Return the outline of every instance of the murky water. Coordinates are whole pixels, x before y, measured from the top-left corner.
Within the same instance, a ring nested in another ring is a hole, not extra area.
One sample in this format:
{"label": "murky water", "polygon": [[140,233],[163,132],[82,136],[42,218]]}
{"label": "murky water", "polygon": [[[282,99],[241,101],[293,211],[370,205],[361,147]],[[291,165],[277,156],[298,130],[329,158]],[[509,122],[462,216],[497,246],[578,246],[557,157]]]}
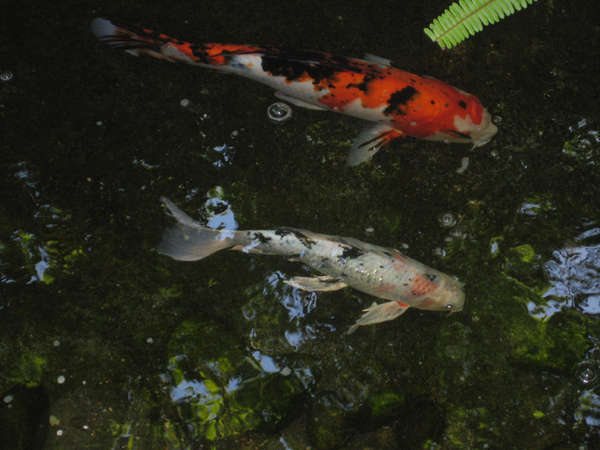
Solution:
{"label": "murky water", "polygon": [[[600,448],[600,187],[600,130],[598,74],[600,31],[593,20],[596,6],[583,0],[567,3],[541,1],[473,37],[453,51],[440,51],[421,31],[447,2],[291,2],[269,5],[258,2],[131,4],[98,9],[98,4],[67,1],[5,14],[0,31],[1,212],[0,238],[0,440],[14,448],[504,448]],[[182,38],[200,41],[254,42],[323,50],[350,56],[372,53],[391,58],[398,67],[438,78],[478,95],[494,116],[500,131],[492,142],[478,149],[410,139],[394,142],[367,165],[349,169],[344,163],[351,141],[364,124],[337,114],[296,108],[285,123],[268,119],[273,92],[248,80],[123,54],[98,44],[89,31],[89,20],[98,15],[134,21]],[[350,289],[313,294],[285,285],[287,278],[311,275],[309,267],[280,257],[223,252],[196,263],[175,262],[155,252],[163,231],[172,224],[158,198],[168,196],[196,220],[213,228],[244,229],[292,226],[393,247],[466,283],[466,308],[456,315],[412,310],[391,322],[344,333],[375,299]]]}

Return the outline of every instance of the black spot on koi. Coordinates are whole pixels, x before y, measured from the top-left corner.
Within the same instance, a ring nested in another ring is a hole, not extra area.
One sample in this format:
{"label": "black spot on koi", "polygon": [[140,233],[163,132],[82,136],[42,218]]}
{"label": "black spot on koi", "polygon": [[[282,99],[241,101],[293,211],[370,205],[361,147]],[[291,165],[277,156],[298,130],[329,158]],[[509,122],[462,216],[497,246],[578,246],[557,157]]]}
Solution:
{"label": "black spot on koi", "polygon": [[408,86],[400,90],[394,92],[389,98],[387,102],[389,106],[384,110],[384,114],[389,115],[395,114],[404,115],[407,113],[403,108],[407,103],[419,93],[413,86]]}
{"label": "black spot on koi", "polygon": [[425,275],[424,275],[426,279],[432,282],[433,282],[437,279],[437,275],[433,274],[426,273]]}
{"label": "black spot on koi", "polygon": [[366,93],[368,91],[370,83],[375,80],[384,78],[376,73],[366,73],[362,81],[359,83],[348,83],[345,88],[355,88],[361,91]]}
{"label": "black spot on koi", "polygon": [[310,249],[316,242],[297,230],[291,229],[287,229],[283,228],[275,231],[275,234],[283,238],[283,237],[287,236],[292,235],[302,243],[305,247]]}
{"label": "black spot on koi", "polygon": [[353,259],[363,255],[364,253],[365,252],[356,247],[352,246],[346,246],[348,247],[344,247],[342,254],[337,257],[340,259]]}
{"label": "black spot on koi", "polygon": [[461,99],[458,103],[458,104],[461,108],[465,109],[467,108],[467,104],[462,100]]}
{"label": "black spot on koi", "polygon": [[257,233],[254,233],[252,238],[255,240],[256,240],[262,244],[264,244],[273,239],[270,237],[268,237],[263,234],[259,232],[255,232]]}

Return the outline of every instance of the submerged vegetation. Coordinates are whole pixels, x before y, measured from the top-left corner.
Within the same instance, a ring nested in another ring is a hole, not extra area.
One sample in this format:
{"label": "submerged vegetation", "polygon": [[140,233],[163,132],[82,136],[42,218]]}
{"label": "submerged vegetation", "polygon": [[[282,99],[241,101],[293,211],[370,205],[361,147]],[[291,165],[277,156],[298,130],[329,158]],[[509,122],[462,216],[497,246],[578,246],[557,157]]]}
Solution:
{"label": "submerged vegetation", "polygon": [[[72,2],[44,7],[7,30],[14,37],[23,29],[43,28],[20,53],[3,61],[15,76],[0,85],[0,116],[7,126],[1,143],[4,199],[0,209],[0,441],[14,448],[239,448],[243,449],[416,448],[594,448],[600,446],[600,351],[599,347],[600,221],[596,200],[600,197],[600,140],[596,98],[600,97],[592,56],[600,36],[597,27],[585,19],[596,7],[584,1],[563,7],[578,20],[565,23],[565,15],[538,8],[547,24],[533,37],[512,20],[504,23],[509,32],[497,36],[493,27],[480,36],[481,48],[464,46],[460,53],[421,51],[395,64],[415,71],[424,68],[487,99],[501,129],[493,142],[479,149],[406,139],[378,153],[373,163],[350,170],[344,161],[357,124],[349,119],[295,109],[293,119],[277,126],[265,117],[272,93],[241,80],[94,51],[93,37],[81,38],[92,11]],[[215,227],[264,228],[295,226],[391,246],[465,282],[465,310],[452,314],[410,310],[398,320],[344,334],[373,298],[350,289],[320,293],[301,292],[283,283],[291,276],[309,274],[307,267],[279,258],[224,251],[198,263],[176,262],[155,253],[163,230],[172,224],[157,199],[168,195],[194,217]],[[177,4],[170,19],[142,4],[120,14],[139,17],[155,12],[172,27],[206,25],[199,36],[232,37],[241,42],[272,42],[277,29],[289,45],[301,43],[322,49],[382,49],[384,54],[403,55],[423,16],[422,6],[406,5],[402,22],[413,28],[398,30],[397,2],[382,3],[364,33],[351,32],[357,10],[372,12],[371,2],[340,3],[321,17],[311,16],[322,4],[288,3],[249,21],[248,10],[231,1],[223,18],[222,5]],[[581,48],[572,49],[572,35],[581,36]],[[50,34],[71,38],[48,41]]]}

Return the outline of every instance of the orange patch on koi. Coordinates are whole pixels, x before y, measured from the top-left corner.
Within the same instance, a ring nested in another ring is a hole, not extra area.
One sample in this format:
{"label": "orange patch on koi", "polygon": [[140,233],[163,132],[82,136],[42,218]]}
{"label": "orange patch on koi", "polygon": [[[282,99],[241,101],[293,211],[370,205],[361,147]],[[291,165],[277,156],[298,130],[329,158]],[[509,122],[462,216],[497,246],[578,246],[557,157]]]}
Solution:
{"label": "orange patch on koi", "polygon": [[420,275],[417,275],[413,280],[411,287],[411,294],[415,296],[421,296],[433,291],[438,287],[435,283]]}

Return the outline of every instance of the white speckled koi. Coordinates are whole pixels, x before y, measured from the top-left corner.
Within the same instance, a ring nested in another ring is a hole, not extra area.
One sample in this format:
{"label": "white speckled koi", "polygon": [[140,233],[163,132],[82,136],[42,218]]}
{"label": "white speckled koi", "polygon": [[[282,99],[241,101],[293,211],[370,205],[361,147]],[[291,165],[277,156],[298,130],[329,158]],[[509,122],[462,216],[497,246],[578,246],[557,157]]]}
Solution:
{"label": "white speckled koi", "polygon": [[463,310],[464,296],[461,283],[449,276],[410,258],[396,250],[369,244],[355,239],[328,235],[292,228],[280,228],[272,230],[249,230],[239,231],[210,229],[196,222],[165,197],[161,199],[177,222],[176,226],[166,231],[158,248],[158,252],[180,261],[195,261],[206,257],[220,250],[230,249],[252,254],[280,255],[302,262],[324,275],[312,277],[293,277],[285,283],[297,288],[310,291],[330,291],[349,287],[388,301],[380,304],[373,303],[348,331],[350,333],[360,326],[374,324],[394,319],[402,314],[410,307],[425,310],[457,312]]}
{"label": "white speckled koi", "polygon": [[269,46],[208,43],[194,44],[143,28],[119,25],[102,18],[96,18],[92,23],[92,30],[101,41],[135,55],[144,54],[171,62],[180,62],[244,76],[274,88],[278,97],[300,107],[338,112],[372,122],[354,141],[347,164],[355,165],[368,160],[383,146],[400,136],[410,136],[422,139],[461,143],[470,143],[477,147],[488,143],[498,131],[490,115],[475,96],[434,78],[421,76],[392,67],[389,60],[369,55],[362,59],[344,57],[318,51],[285,49]]}

